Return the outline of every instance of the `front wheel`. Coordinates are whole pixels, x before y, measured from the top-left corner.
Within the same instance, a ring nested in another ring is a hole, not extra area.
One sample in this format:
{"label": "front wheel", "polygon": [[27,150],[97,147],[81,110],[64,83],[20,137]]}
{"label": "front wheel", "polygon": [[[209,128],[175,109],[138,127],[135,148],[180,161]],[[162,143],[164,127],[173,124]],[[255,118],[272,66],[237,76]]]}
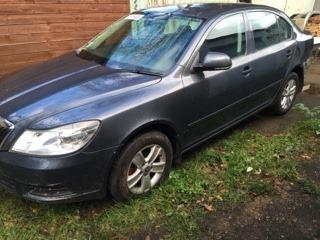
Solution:
{"label": "front wheel", "polygon": [[292,108],[293,104],[298,92],[299,82],[299,78],[297,74],[295,73],[291,73],[288,77],[284,85],[281,89],[274,103],[270,108],[271,112],[277,115],[283,115],[285,114]]}
{"label": "front wheel", "polygon": [[172,145],[169,139],[163,133],[154,131],[139,136],[132,141],[125,147],[120,156],[116,161],[112,170],[109,183],[109,190],[114,198],[119,201],[128,201],[131,197],[149,193],[157,185],[167,178],[172,164],[173,154]]}

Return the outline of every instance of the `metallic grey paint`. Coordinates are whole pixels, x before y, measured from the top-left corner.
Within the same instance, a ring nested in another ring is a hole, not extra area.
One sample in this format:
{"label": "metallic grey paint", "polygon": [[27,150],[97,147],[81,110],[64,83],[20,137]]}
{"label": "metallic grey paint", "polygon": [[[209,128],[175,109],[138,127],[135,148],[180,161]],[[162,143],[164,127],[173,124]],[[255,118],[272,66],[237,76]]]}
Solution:
{"label": "metallic grey paint", "polygon": [[[196,16],[206,19],[205,23],[189,45],[175,67],[168,73],[161,77],[127,72],[111,69],[82,59],[72,53],[26,69],[0,81],[0,116],[13,123],[15,127],[5,139],[0,151],[0,183],[23,197],[37,201],[59,202],[64,201],[75,201],[101,197],[105,196],[108,177],[112,165],[124,145],[137,134],[150,129],[157,129],[167,134],[173,143],[177,160],[187,150],[228,128],[251,115],[269,106],[273,101],[288,74],[294,70],[301,76],[300,90],[303,84],[303,67],[310,54],[312,46],[312,37],[303,33],[292,24],[287,16],[278,10],[268,7],[244,4],[197,4],[179,8],[171,13]],[[227,70],[196,72],[192,68],[197,62],[197,53],[209,30],[213,28],[218,20],[236,13],[243,13],[246,20],[247,11],[271,11],[289,21],[295,33],[292,39],[256,52],[250,27],[246,22],[247,52],[245,56],[233,59],[231,68]],[[11,146],[25,129],[47,129],[66,124],[91,119],[101,120],[102,126],[94,139],[81,151],[65,156],[42,158],[9,152]],[[156,14],[167,10],[162,8],[158,10],[145,10],[139,12],[145,14]]]}

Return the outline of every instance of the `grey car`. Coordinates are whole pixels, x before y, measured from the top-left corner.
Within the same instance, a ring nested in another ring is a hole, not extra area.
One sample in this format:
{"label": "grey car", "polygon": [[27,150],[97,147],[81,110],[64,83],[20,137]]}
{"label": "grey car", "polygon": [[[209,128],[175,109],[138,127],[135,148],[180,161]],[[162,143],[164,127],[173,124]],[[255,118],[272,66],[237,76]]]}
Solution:
{"label": "grey car", "polygon": [[247,4],[190,4],[148,9],[133,13],[119,20],[78,50],[18,72],[0,81],[0,183],[9,190],[27,199],[44,202],[56,202],[79,201],[104,197],[109,192],[116,200],[124,201],[133,196],[147,193],[166,179],[172,166],[180,161],[182,154],[261,110],[268,108],[273,114],[280,115],[287,113],[304,84],[304,68],[313,46],[313,37],[300,31],[283,12],[270,7]]}

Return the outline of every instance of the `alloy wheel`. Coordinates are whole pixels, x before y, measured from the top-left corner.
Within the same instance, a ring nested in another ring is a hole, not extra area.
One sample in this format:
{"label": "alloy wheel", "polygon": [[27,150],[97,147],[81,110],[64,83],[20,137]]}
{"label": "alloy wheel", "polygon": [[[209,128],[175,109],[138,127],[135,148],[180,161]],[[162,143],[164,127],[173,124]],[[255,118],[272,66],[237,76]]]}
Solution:
{"label": "alloy wheel", "polygon": [[127,184],[130,192],[134,194],[142,194],[149,191],[159,182],[165,169],[166,165],[166,156],[165,151],[160,145],[154,144],[153,145],[149,145],[138,151],[132,160],[128,170],[127,177]]}
{"label": "alloy wheel", "polygon": [[289,80],[286,86],[283,91],[281,101],[281,106],[283,110],[286,110],[290,108],[292,104],[297,91],[297,85],[295,80],[294,79],[290,79],[292,80]]}

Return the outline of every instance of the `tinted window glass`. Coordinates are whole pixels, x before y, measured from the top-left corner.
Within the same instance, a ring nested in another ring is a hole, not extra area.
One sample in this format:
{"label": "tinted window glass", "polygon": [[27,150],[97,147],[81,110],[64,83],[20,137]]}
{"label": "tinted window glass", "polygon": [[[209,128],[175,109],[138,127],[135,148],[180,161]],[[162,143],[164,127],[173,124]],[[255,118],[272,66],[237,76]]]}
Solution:
{"label": "tinted window glass", "polygon": [[264,12],[250,12],[252,13],[248,13],[248,18],[253,32],[256,49],[259,50],[273,45],[279,43],[279,31],[278,27],[277,18],[275,14]]}
{"label": "tinted window glass", "polygon": [[242,14],[238,14],[233,16],[228,17],[219,22],[209,34],[200,51],[200,60],[202,60],[207,52],[211,51],[212,52],[219,52],[224,53],[228,55],[232,58],[239,56],[244,55],[246,51],[245,26],[243,16]]}
{"label": "tinted window glass", "polygon": [[285,20],[280,17],[277,17],[278,19],[279,32],[280,36],[279,37],[281,42],[286,40],[291,39],[292,35],[292,28]]}

